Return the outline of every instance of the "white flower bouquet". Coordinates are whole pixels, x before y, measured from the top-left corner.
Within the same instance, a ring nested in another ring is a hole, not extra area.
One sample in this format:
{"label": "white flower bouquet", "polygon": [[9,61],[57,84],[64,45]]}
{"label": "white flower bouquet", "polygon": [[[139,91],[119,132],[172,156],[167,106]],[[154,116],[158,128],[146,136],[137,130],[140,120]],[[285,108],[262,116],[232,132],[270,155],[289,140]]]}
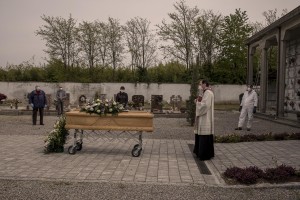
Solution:
{"label": "white flower bouquet", "polygon": [[56,122],[54,125],[53,129],[49,134],[44,141],[45,142],[44,147],[44,151],[45,153],[58,152],[63,152],[64,150],[64,145],[66,142],[68,134],[69,136],[69,131],[65,128],[66,120],[65,116],[61,116]]}
{"label": "white flower bouquet", "polygon": [[92,114],[93,113],[101,116],[109,114],[116,115],[118,115],[118,113],[124,111],[125,109],[123,105],[111,99],[111,100],[106,99],[106,100],[95,99],[92,103],[89,103],[81,109],[81,112],[84,112]]}

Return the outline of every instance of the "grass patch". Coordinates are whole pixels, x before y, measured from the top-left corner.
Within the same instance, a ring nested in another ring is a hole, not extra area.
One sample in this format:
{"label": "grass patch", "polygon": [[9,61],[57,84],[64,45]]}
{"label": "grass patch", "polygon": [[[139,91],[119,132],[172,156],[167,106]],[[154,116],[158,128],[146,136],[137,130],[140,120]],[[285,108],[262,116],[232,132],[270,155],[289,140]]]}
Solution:
{"label": "grass patch", "polygon": [[214,106],[215,110],[222,110],[226,111],[233,110],[239,110],[239,106],[240,108],[239,104],[215,104]]}

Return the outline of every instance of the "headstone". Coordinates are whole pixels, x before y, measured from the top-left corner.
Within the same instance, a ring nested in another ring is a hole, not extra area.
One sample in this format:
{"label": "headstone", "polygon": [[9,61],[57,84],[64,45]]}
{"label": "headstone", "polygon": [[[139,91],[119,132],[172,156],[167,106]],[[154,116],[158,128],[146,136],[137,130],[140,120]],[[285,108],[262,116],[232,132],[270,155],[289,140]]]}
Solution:
{"label": "headstone", "polygon": [[106,96],[108,95],[104,94],[100,94],[99,97],[100,100],[105,101],[106,100]]}
{"label": "headstone", "polygon": [[47,106],[46,110],[50,110],[50,108],[53,102],[52,103],[52,98],[51,94],[46,94]]}
{"label": "headstone", "polygon": [[69,107],[70,103],[70,93],[66,93],[66,99],[64,101],[64,107],[67,108]]}
{"label": "headstone", "polygon": [[135,109],[140,110],[144,107],[144,96],[142,95],[133,95],[132,98],[133,105],[131,106]]}
{"label": "headstone", "polygon": [[174,111],[175,109],[176,111],[181,109],[182,103],[182,97],[179,95],[172,95],[170,98],[170,102]]}
{"label": "headstone", "polygon": [[162,107],[163,95],[151,95],[151,112],[158,112],[162,113]]}
{"label": "headstone", "polygon": [[82,106],[87,103],[86,102],[87,99],[85,95],[81,95],[81,97],[80,95],[78,99],[79,105],[80,106]]}

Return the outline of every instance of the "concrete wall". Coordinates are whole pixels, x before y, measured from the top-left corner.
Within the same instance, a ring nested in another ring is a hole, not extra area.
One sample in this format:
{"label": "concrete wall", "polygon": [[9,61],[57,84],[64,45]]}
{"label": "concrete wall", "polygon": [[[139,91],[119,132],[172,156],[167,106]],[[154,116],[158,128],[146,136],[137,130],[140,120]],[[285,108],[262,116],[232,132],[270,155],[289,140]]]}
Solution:
{"label": "concrete wall", "polygon": [[214,85],[212,88],[214,92],[215,96],[215,103],[239,103],[239,96],[242,92],[243,94],[247,88],[246,85],[233,85],[227,84],[229,85]]}
{"label": "concrete wall", "polygon": [[[140,83],[135,84],[133,83],[62,83],[30,82],[0,82],[0,92],[8,96],[8,99],[12,99],[16,98],[20,99],[24,102],[26,102],[26,95],[32,91],[35,87],[37,85],[48,94],[51,94],[53,100],[59,85],[60,85],[65,89],[67,93],[70,93],[70,101],[71,105],[78,105],[78,100],[81,95],[85,95],[89,99],[93,99],[96,93],[101,94],[106,94],[106,98],[113,98],[114,94],[119,93],[119,88],[123,85],[126,89],[125,91],[128,93],[130,101],[133,95],[144,95],[146,101],[150,101],[152,95],[163,95],[164,101],[170,101],[170,97],[173,95],[180,95],[183,101],[188,100],[190,93],[190,84],[162,84],[150,83],[152,84]],[[245,85],[213,85],[212,88],[215,94],[215,103],[237,103],[239,94],[245,91],[246,87]]]}

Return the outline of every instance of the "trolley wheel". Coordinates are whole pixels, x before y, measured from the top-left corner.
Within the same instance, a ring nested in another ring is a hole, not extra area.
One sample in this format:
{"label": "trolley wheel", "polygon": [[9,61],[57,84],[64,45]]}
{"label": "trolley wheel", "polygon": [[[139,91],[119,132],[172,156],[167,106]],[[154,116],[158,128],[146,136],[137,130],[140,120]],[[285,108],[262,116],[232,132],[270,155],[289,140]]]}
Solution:
{"label": "trolley wheel", "polygon": [[76,154],[77,149],[75,148],[77,147],[69,146],[68,150],[69,154],[73,154],[72,155]]}
{"label": "trolley wheel", "polygon": [[82,143],[78,142],[76,144],[76,149],[77,151],[81,151],[82,149]]}
{"label": "trolley wheel", "polygon": [[135,148],[133,148],[131,153],[133,157],[139,157],[141,153],[142,149],[143,148],[138,148],[138,146]]}

